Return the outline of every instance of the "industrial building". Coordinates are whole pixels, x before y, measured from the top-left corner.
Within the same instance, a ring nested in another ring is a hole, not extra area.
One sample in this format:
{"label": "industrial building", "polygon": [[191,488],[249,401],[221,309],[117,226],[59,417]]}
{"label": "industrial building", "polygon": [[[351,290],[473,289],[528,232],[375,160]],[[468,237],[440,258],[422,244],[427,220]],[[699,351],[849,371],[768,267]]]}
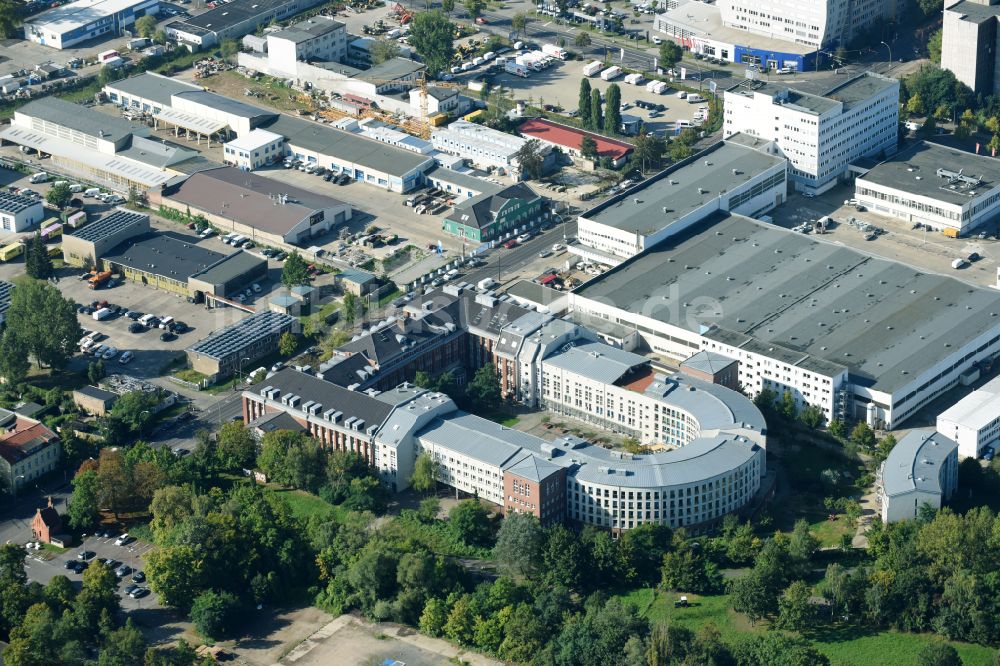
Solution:
{"label": "industrial building", "polygon": [[30,148],[51,157],[52,162],[65,171],[125,193],[133,186],[142,191],[159,187],[174,177],[185,173],[188,165],[202,158],[198,152],[185,147],[149,138],[149,129],[83,106],[49,96],[34,100],[17,109],[10,125],[0,131],[0,143],[10,143]]}
{"label": "industrial building", "polygon": [[345,59],[347,46],[347,34],[345,24],[328,16],[318,15],[266,35],[266,48],[271,69],[289,76],[295,76],[298,62],[321,61],[337,62]]}
{"label": "industrial building", "polygon": [[546,214],[543,210],[545,200],[524,183],[518,183],[497,191],[459,200],[443,223],[444,231],[472,242],[484,242],[494,240],[507,233],[517,233],[540,223]]}
{"label": "industrial building", "polygon": [[265,310],[256,313],[238,322],[212,333],[186,350],[188,361],[194,370],[207,376],[213,381],[248,372],[253,369],[252,364],[261,358],[277,351],[279,338],[286,332],[292,332],[297,323],[295,318],[285,314]]}
{"label": "industrial building", "polygon": [[951,71],[959,81],[973,90],[976,95],[990,96],[1000,93],[1000,79],[997,75],[997,56],[1000,49],[1000,33],[997,28],[1000,23],[1000,2],[996,0],[948,0],[944,6],[941,45],[941,67]]}
{"label": "industrial building", "polygon": [[849,165],[862,158],[873,157],[880,159],[895,152],[898,139],[899,105],[899,80],[868,72],[848,78],[844,75],[807,81],[797,81],[794,86],[777,82],[746,81],[724,91],[724,137],[744,133],[774,143],[779,151],[790,163],[790,176],[797,190],[810,193],[824,193],[849,173]]}
{"label": "industrial building", "polygon": [[196,92],[204,90],[199,86],[153,72],[144,73],[109,83],[101,90],[109,101],[124,108],[145,113],[154,114],[172,106],[172,96],[185,92]]}
{"label": "industrial building", "polygon": [[11,233],[19,233],[31,229],[44,219],[44,207],[40,198],[17,195],[6,191],[0,191],[0,230]]}
{"label": "industrial building", "polygon": [[251,171],[274,164],[282,159],[284,155],[284,137],[261,129],[254,129],[242,136],[225,143],[223,161],[244,171]]}
{"label": "industrial building", "polygon": [[30,41],[57,49],[65,49],[92,39],[121,36],[142,16],[159,14],[159,0],[76,0],[25,19],[23,26],[25,39]]}
{"label": "industrial building", "polygon": [[957,443],[959,456],[977,458],[982,456],[986,448],[995,445],[1000,439],[1000,377],[987,383],[939,414],[936,423],[937,431]]}
{"label": "industrial building", "polygon": [[751,396],[766,388],[780,395],[789,390],[799,408],[807,404],[819,406],[828,419],[862,419],[875,426],[893,429],[939,394],[956,384],[963,373],[1000,352],[1000,293],[970,286],[957,280],[860,253],[852,249],[736,215],[717,215],[694,228],[669,238],[576,289],[570,296],[573,313],[606,319],[637,330],[652,351],[680,362],[701,351],[712,351],[739,361],[740,385]]}
{"label": "industrial building", "polygon": [[[528,139],[506,133],[464,120],[456,120],[447,126],[433,131],[431,135],[431,141],[434,148],[443,152],[459,156],[468,161],[472,166],[484,170],[492,170],[501,175],[509,175],[519,180],[520,169],[516,156]],[[543,171],[551,167],[556,156],[549,145],[544,145],[540,154],[544,157]]]}
{"label": "industrial building", "polygon": [[962,235],[987,222],[992,222],[1000,209],[1000,161],[988,156],[975,154],[930,142],[917,142],[909,148],[878,164],[855,180],[855,198],[872,212],[903,220],[906,224],[921,223],[936,231],[953,230]]}
{"label": "industrial building", "polygon": [[570,252],[603,264],[613,265],[642,252],[667,237],[681,232],[719,210],[757,217],[779,205],[787,198],[786,159],[777,154],[773,144],[750,136],[737,134],[669,167],[655,176],[618,194],[578,217],[578,243],[569,247]]}
{"label": "industrial building", "polygon": [[188,296],[188,280],[190,276],[224,259],[225,255],[196,245],[198,238],[169,232],[153,232],[131,238],[99,257],[99,267],[122,275],[127,279],[152,287]]}
{"label": "industrial building", "polygon": [[608,158],[615,168],[624,164],[633,150],[633,146],[628,143],[576,128],[556,123],[543,118],[533,118],[521,124],[517,131],[522,137],[539,140],[542,145],[557,147],[573,157],[582,158],[581,148],[584,137],[592,138],[596,145],[596,158],[601,159]]}
{"label": "industrial building", "polygon": [[940,509],[955,493],[958,481],[958,447],[956,443],[938,432],[926,429],[911,431],[896,444],[878,470],[876,485],[877,499],[880,509],[881,518],[884,523],[918,519],[924,506],[934,510]]}
{"label": "industrial building", "polygon": [[88,225],[63,236],[62,246],[64,263],[71,266],[82,267],[86,265],[96,268],[99,259],[127,240],[150,232],[149,215],[121,209],[117,209],[104,217]]}
{"label": "industrial building", "polygon": [[167,24],[164,29],[168,37],[197,50],[210,48],[228,39],[239,40],[245,35],[255,32],[260,27],[275,22],[281,22],[320,4],[320,0],[233,0],[230,2],[221,4],[203,13]]}
{"label": "industrial building", "polygon": [[350,205],[326,195],[294,186],[231,167],[222,167],[200,171],[183,180],[164,188],[160,193],[151,193],[149,201],[183,213],[201,214],[219,229],[244,235],[256,242],[307,244],[312,237],[343,225],[351,219],[353,212]]}

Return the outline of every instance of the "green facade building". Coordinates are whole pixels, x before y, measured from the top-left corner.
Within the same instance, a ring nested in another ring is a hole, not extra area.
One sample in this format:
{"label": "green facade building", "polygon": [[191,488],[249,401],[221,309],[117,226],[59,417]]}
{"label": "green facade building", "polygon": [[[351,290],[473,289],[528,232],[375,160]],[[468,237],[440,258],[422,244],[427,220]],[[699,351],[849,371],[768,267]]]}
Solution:
{"label": "green facade building", "polygon": [[544,199],[523,183],[517,183],[495,193],[484,193],[460,202],[443,222],[445,232],[464,238],[472,242],[487,242],[495,239],[503,234],[537,221],[541,218]]}

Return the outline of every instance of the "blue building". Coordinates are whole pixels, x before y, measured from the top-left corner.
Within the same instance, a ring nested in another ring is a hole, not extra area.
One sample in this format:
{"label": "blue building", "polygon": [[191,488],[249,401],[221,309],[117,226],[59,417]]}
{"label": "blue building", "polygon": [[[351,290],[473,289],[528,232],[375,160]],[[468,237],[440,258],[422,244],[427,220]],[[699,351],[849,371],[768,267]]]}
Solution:
{"label": "blue building", "polygon": [[92,39],[119,36],[139,18],[146,15],[156,15],[159,10],[159,0],[78,0],[42,13],[24,22],[25,39],[58,49],[64,49]]}

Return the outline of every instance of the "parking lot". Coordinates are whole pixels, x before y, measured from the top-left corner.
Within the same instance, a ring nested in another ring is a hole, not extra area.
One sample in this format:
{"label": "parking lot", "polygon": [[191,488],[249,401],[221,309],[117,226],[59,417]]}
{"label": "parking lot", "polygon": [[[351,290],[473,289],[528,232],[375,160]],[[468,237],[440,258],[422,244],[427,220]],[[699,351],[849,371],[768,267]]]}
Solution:
{"label": "parking lot", "polygon": [[[939,232],[912,229],[910,224],[898,219],[879,215],[870,211],[859,212],[852,206],[845,206],[844,201],[853,197],[853,186],[839,186],[828,192],[812,199],[792,194],[787,202],[770,214],[776,224],[789,228],[827,216],[835,221],[824,238],[867,253],[916,267],[922,270],[960,279],[983,286],[997,286],[997,269],[1000,264],[1000,241],[974,237],[955,239],[948,238]],[[873,240],[865,240],[865,235],[847,222],[850,216],[885,230]],[[978,253],[981,259],[961,269],[953,269],[950,264],[955,258],[967,256],[973,252]],[[997,228],[988,228],[989,233],[997,233]]]}
{"label": "parking lot", "polygon": [[30,550],[25,562],[28,579],[45,585],[55,576],[64,575],[75,585],[79,586],[83,574],[67,568],[67,564],[81,561],[79,556],[81,552],[87,552],[87,562],[93,563],[99,558],[111,559],[114,568],[124,565],[128,567],[129,573],[119,578],[119,593],[122,598],[121,604],[124,610],[129,611],[160,607],[157,595],[150,590],[146,596],[139,598],[132,598],[125,593],[125,589],[132,584],[148,589],[148,582],[133,583],[133,574],[143,571],[146,554],[153,548],[151,544],[135,540],[126,545],[115,545],[120,532],[108,531],[109,536],[89,535],[85,536],[82,543],[57,554],[44,550]]}

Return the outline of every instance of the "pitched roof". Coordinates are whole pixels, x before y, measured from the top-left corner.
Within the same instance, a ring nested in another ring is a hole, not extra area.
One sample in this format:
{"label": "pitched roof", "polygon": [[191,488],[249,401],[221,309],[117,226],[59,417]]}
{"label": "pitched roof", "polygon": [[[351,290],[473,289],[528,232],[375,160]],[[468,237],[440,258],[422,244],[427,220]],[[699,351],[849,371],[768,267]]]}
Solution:
{"label": "pitched roof", "polygon": [[496,215],[507,202],[513,200],[521,200],[530,202],[536,201],[539,197],[530,187],[523,183],[516,183],[496,193],[485,192],[470,198],[461,200],[447,217],[464,225],[481,229],[486,228],[495,221]]}
{"label": "pitched roof", "polygon": [[0,436],[0,455],[9,463],[13,465],[32,455],[49,443],[58,438],[53,431],[40,422],[33,419],[18,415],[13,431]]}
{"label": "pitched roof", "polygon": [[266,433],[282,430],[289,430],[297,432],[306,430],[306,428],[291,416],[285,412],[274,412],[267,413],[250,422],[247,427],[255,428]]}
{"label": "pitched roof", "polygon": [[582,141],[585,136],[589,136],[596,142],[598,155],[602,157],[606,156],[616,160],[625,156],[633,150],[633,146],[628,143],[608,138],[598,134],[559,124],[540,118],[526,120],[517,131],[523,136],[533,138],[578,150],[581,148]]}
{"label": "pitched roof", "polygon": [[51,506],[37,509],[37,514],[40,518],[43,524],[51,528],[61,526],[61,518],[55,508]]}

